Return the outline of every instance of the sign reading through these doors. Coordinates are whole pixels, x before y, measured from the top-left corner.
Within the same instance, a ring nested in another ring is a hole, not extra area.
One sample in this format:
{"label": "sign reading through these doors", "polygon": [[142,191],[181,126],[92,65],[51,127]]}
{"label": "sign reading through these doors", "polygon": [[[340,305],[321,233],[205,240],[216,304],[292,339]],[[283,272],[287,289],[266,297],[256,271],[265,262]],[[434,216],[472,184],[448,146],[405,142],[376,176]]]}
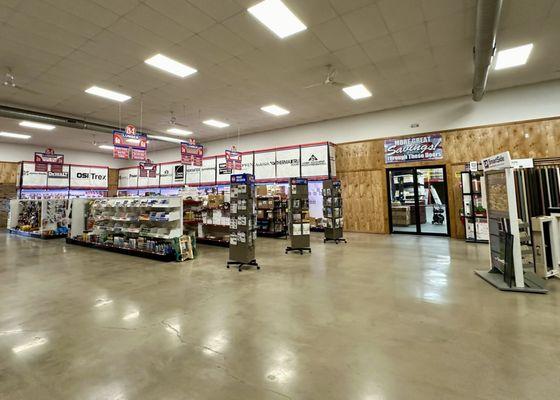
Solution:
{"label": "sign reading through these doors", "polygon": [[432,134],[428,135],[418,136],[408,138],[386,139],[384,142],[385,164],[396,163],[438,160],[443,159],[442,139],[441,134]]}

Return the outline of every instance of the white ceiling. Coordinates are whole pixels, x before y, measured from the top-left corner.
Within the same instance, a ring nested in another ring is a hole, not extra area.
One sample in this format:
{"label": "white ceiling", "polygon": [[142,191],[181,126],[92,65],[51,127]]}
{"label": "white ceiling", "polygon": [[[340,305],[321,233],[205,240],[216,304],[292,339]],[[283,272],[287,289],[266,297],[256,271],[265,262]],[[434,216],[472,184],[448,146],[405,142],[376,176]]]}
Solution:
{"label": "white ceiling", "polygon": [[[473,73],[472,58],[475,0],[283,0],[309,28],[281,41],[245,11],[255,0],[0,0],[0,67],[12,67],[18,84],[41,94],[0,88],[0,103],[30,108],[118,125],[130,123],[140,125],[140,97],[143,92],[143,127],[162,132],[169,128],[170,110],[174,110],[178,121],[193,129],[198,140],[207,141],[230,135],[244,134],[462,95],[470,94]],[[535,46],[528,64],[522,67],[492,72],[489,81],[490,90],[560,78],[560,0],[511,0],[505,2],[498,39],[499,48],[505,48],[533,42]],[[349,83],[364,83],[373,93],[373,97],[353,102],[336,87],[321,87],[305,90],[301,87],[321,81],[327,64],[333,64],[339,71],[337,79]],[[161,53],[197,68],[199,72],[183,80],[146,66],[143,61],[156,53]],[[119,107],[115,103],[86,94],[84,90],[93,84],[130,94],[134,98]],[[260,107],[273,102],[292,112],[286,117],[274,117],[260,111]],[[233,125],[225,131],[207,127],[200,122],[209,118],[224,120]],[[84,135],[86,141],[91,133],[58,128],[62,133]]]}

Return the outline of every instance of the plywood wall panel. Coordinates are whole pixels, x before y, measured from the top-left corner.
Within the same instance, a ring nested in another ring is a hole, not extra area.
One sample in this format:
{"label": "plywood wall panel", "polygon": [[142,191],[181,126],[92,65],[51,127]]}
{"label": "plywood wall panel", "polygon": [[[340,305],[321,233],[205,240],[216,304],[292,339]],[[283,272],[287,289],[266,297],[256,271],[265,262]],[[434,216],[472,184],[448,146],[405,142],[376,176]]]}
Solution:
{"label": "plywood wall panel", "polygon": [[0,162],[0,184],[11,184],[16,185],[17,172],[19,167],[19,163],[4,162]]}

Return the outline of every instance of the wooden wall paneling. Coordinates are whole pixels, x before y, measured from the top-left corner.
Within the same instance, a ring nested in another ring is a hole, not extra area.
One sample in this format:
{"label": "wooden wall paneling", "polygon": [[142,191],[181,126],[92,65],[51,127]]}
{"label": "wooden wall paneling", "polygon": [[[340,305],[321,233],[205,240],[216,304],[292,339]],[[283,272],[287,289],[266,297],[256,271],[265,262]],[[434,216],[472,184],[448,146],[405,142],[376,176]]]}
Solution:
{"label": "wooden wall paneling", "polygon": [[108,195],[109,197],[113,197],[117,195],[118,185],[118,169],[109,169],[108,184]]}
{"label": "wooden wall paneling", "polygon": [[17,174],[19,163],[5,162],[0,162],[0,184],[12,184],[16,185]]}
{"label": "wooden wall paneling", "polygon": [[7,223],[7,219],[9,211],[9,201],[17,197],[17,172],[19,167],[19,163],[4,162],[0,162],[0,229],[5,228]]}
{"label": "wooden wall paneling", "polygon": [[465,239],[465,229],[461,220],[462,198],[461,177],[460,173],[464,170],[464,164],[456,164],[447,166],[447,175],[448,185],[450,229],[450,236],[454,238]]}

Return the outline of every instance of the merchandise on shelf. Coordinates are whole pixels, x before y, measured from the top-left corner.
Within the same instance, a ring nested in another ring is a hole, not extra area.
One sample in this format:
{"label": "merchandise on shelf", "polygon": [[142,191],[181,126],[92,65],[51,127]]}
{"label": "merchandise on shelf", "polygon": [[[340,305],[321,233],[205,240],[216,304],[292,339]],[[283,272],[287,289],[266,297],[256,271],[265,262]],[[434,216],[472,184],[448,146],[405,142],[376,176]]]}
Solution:
{"label": "merchandise on shelf", "polygon": [[282,237],[287,235],[287,213],[288,201],[286,195],[259,195],[257,198],[257,234],[261,236]]}
{"label": "merchandise on shelf", "polygon": [[230,209],[229,194],[229,188],[224,186],[220,186],[213,188],[199,188],[196,193],[190,192],[185,192],[183,200],[183,222],[185,231],[194,232],[198,243],[219,245],[225,247],[229,246]]}
{"label": "merchandise on shelf", "polygon": [[180,240],[183,234],[183,205],[181,197],[130,197],[95,199],[73,199],[72,204],[72,228],[70,236],[73,243],[79,242],[88,244],[92,247],[119,249],[135,255],[145,255],[160,256],[165,259],[180,259]]}
{"label": "merchandise on shelf", "polygon": [[304,250],[311,252],[310,245],[310,230],[309,211],[308,182],[306,178],[290,178],[289,201],[289,222],[290,244],[286,249],[286,253],[290,251],[298,251],[302,254]]}
{"label": "merchandise on shelf", "polygon": [[10,200],[10,212],[8,220],[8,229],[13,233],[25,234],[25,235],[44,238],[62,237],[67,235],[68,231],[68,201],[63,199],[42,199],[38,200],[26,199]]}

